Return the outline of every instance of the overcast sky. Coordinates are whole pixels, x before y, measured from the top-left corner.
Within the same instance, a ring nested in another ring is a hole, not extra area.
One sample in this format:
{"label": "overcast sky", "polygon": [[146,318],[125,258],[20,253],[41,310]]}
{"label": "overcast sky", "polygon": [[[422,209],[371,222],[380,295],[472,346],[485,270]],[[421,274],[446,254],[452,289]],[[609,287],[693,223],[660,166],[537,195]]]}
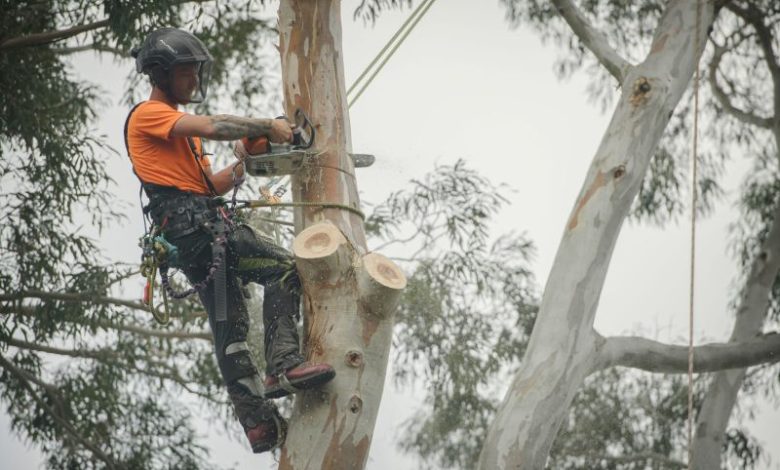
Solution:
{"label": "overcast sky", "polygon": [[[431,171],[435,164],[453,163],[460,157],[493,181],[508,184],[510,202],[495,227],[495,235],[513,230],[526,233],[538,250],[533,264],[540,290],[544,284],[567,219],[610,116],[588,102],[585,90],[588,78],[582,73],[562,83],[553,74],[553,61],[561,52],[553,46],[543,46],[531,31],[510,29],[497,1],[441,0],[435,4],[351,111],[353,152],[376,154],[375,166],[357,171],[362,200],[378,202],[410,180]],[[596,328],[604,335],[642,332],[660,340],[687,343],[689,228],[685,218],[681,223],[661,228],[625,224],[615,250],[596,319]],[[725,341],[730,333],[732,316],[727,306],[735,291],[736,262],[727,254],[727,227],[737,217],[733,207],[737,186],[748,165],[739,159],[731,164],[725,187],[727,196],[716,212],[697,227],[696,341]],[[112,256],[132,263],[138,260],[137,238],[142,231],[137,213],[137,184],[124,154],[121,133],[127,109],[119,102],[131,61],[100,60],[86,55],[78,58],[82,74],[105,89],[110,100],[99,119],[99,129],[121,153],[109,162],[112,176],[119,182],[117,197],[131,205],[129,225],[111,228],[103,237]],[[413,414],[423,390],[395,390],[388,380],[369,459],[368,469],[417,469],[414,458],[400,455],[393,445],[399,423]],[[350,85],[408,15],[410,11],[384,13],[374,27],[352,20],[352,11],[358,1],[343,2],[345,74]],[[234,462],[240,469],[267,468],[271,460],[251,455],[244,442],[236,443],[212,433],[213,459],[225,465]],[[17,470],[40,468],[41,457],[9,434],[8,416],[0,416],[0,455]],[[765,406],[751,427],[775,461],[760,468],[780,469],[780,436],[776,431],[780,413]]]}

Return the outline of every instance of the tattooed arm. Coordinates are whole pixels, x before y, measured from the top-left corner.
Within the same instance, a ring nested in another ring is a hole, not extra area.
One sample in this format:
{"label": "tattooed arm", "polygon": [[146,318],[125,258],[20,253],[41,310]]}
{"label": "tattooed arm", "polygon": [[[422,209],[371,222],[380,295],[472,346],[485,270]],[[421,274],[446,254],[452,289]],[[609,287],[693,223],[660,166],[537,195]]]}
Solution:
{"label": "tattooed arm", "polygon": [[290,141],[292,137],[292,130],[290,124],[285,119],[255,119],[228,115],[200,116],[185,114],[176,122],[171,131],[171,136],[196,136],[214,140],[236,140],[246,137],[253,137],[266,136],[273,142],[278,143]]}

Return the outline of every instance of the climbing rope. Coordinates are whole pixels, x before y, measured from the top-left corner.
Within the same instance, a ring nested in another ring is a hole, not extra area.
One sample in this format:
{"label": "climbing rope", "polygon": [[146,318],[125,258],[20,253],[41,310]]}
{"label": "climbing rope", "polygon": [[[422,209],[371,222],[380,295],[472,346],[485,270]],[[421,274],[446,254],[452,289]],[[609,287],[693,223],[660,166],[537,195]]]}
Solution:
{"label": "climbing rope", "polygon": [[[698,165],[698,129],[699,107],[699,88],[700,74],[699,65],[697,60],[694,75],[694,100],[692,150],[691,193],[691,226],[690,249],[689,320],[688,363],[687,377],[688,381],[688,404],[687,429],[688,451],[688,469],[690,470],[693,458],[693,376],[694,354],[694,316],[695,282],[695,258],[696,236],[696,210],[698,199],[697,181]],[[701,1],[697,0],[696,5],[696,18],[694,55],[698,52],[700,31]]]}
{"label": "climbing rope", "polygon": [[369,77],[366,82],[362,85],[357,93],[348,103],[348,109],[355,103],[393,55],[430,8],[436,0],[424,0],[414,11],[382,49],[348,90],[346,95],[349,95],[377,62],[400,35],[400,39],[395,44],[381,62],[377,68]]}
{"label": "climbing rope", "polygon": [[344,210],[358,215],[361,219],[365,220],[366,217],[364,213],[358,209],[348,205],[331,202],[276,202],[260,200],[245,200],[237,202],[244,204],[243,207],[251,209],[258,208],[268,207],[272,208],[277,207],[317,207],[325,209],[332,208]]}
{"label": "climbing rope", "polygon": [[[347,90],[347,97],[359,86],[359,91],[350,99],[348,99],[348,108],[350,108],[359,98],[409,35],[436,0],[423,0],[418,6],[399,28],[396,32],[387,42],[374,58]],[[264,187],[270,192],[271,187],[279,183],[274,195],[280,199],[286,191],[286,187],[290,180],[288,176],[272,178]],[[361,84],[361,81],[365,78],[381,58],[382,60],[379,65],[369,77],[365,83]],[[384,55],[390,48],[390,52],[385,56]]]}

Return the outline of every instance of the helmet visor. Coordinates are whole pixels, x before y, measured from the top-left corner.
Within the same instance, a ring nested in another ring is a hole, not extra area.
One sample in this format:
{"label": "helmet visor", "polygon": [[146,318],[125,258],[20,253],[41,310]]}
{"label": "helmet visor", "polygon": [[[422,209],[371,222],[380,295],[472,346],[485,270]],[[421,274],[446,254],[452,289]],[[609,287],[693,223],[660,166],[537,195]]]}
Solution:
{"label": "helmet visor", "polygon": [[198,83],[197,92],[190,101],[198,103],[203,101],[206,97],[212,68],[212,61],[199,62],[198,73]]}
{"label": "helmet visor", "polygon": [[203,102],[206,96],[212,67],[211,61],[205,61],[201,62],[195,62],[176,64],[171,71],[172,77],[172,92],[177,102],[185,104],[188,103],[198,103]]}

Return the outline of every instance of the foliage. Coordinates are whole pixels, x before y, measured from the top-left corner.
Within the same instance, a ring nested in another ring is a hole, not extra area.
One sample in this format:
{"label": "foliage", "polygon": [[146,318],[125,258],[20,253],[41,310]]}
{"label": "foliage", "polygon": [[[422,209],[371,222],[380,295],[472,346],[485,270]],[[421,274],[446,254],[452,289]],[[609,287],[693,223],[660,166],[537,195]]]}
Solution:
{"label": "foliage", "polygon": [[[87,50],[123,57],[152,29],[160,25],[185,27],[202,37],[217,59],[210,93],[217,98],[232,98],[239,111],[256,111],[270,91],[267,62],[255,46],[268,42],[273,26],[260,18],[262,2],[80,0],[0,2],[4,13],[0,27],[0,214],[0,398],[11,416],[13,429],[47,453],[49,468],[213,468],[192,430],[186,407],[195,399],[209,404],[219,422],[231,422],[211,352],[203,316],[187,314],[198,309],[195,304],[177,304],[172,325],[163,329],[150,329],[148,315],[140,305],[117,298],[130,270],[102,258],[82,224],[99,228],[122,217],[119,208],[110,205],[111,181],[103,163],[117,154],[90,129],[102,100],[99,88],[83,80],[71,64],[71,54]],[[410,422],[400,447],[420,455],[428,466],[472,468],[502,389],[497,384],[516,367],[536,318],[536,294],[528,264],[534,250],[522,234],[492,237],[488,225],[505,201],[499,189],[460,163],[438,169],[377,206],[365,225],[370,235],[390,248],[413,255],[399,260],[411,274],[395,339],[397,383],[425,382],[427,407]],[[704,213],[723,195],[718,186],[723,167],[737,152],[755,156],[756,170],[744,186],[744,216],[735,230],[735,242],[743,267],[754,255],[777,199],[777,140],[766,130],[735,115],[713,90],[721,85],[734,105],[763,120],[773,116],[768,57],[756,51],[756,31],[732,13],[722,11],[703,67],[711,91],[703,87],[703,120],[708,121],[699,187]],[[678,466],[685,409],[681,380],[608,370],[591,378],[578,394],[550,459],[554,468],[664,468]],[[677,110],[640,191],[633,213],[636,220],[664,224],[684,212],[690,138],[690,103]],[[591,96],[605,107],[614,96],[614,84],[547,2],[503,0],[510,23],[529,25],[565,50],[556,68],[562,77],[584,68],[592,75]],[[579,1],[584,13],[621,53],[634,61],[648,50],[664,2]],[[734,427],[727,432],[726,456],[741,468],[752,468],[762,449],[744,430]],[[8,39],[85,24],[96,24],[104,18],[109,22],[71,38],[14,48],[2,46]],[[354,16],[373,21],[383,9],[410,6],[411,1],[365,0],[358,5]],[[748,380],[748,391],[777,390],[776,368],[765,367]],[[770,0],[752,3],[764,13],[763,20],[777,37],[780,7]],[[126,100],[139,101],[139,76],[131,75]],[[777,321],[780,287],[773,290],[772,316]],[[198,109],[208,113],[216,99]]]}
{"label": "foliage", "polygon": [[489,234],[489,223],[506,201],[498,188],[459,161],[451,166],[440,166],[421,180],[412,181],[408,188],[392,195],[375,209],[365,223],[370,232],[385,241],[385,246],[401,244],[412,256],[399,260],[410,275],[397,314],[394,367],[396,383],[423,382],[426,390],[425,408],[410,421],[400,443],[401,449],[419,454],[428,464],[437,463],[446,468],[474,468],[488,424],[493,415],[497,396],[496,385],[521,356],[537,310],[532,273],[527,265],[534,249],[524,236],[510,233],[494,239]]}
{"label": "foliage", "polygon": [[[767,232],[777,200],[778,132],[773,117],[778,114],[776,90],[780,89],[776,48],[780,25],[780,9],[776,1],[753,1],[716,2],[720,10],[701,66],[699,164],[697,187],[700,214],[707,215],[727,194],[720,186],[727,165],[734,165],[740,155],[752,158],[755,169],[742,187],[743,217],[735,225],[734,247],[743,270],[748,268]],[[680,419],[686,413],[685,406],[670,406],[667,413],[651,413],[639,403],[643,390],[661,390],[654,400],[659,405],[676,403],[680,386],[676,378],[657,378],[607,371],[590,379],[579,393],[551,455],[550,468],[666,468],[678,466],[670,458],[681,458],[682,439],[670,430],[684,428]],[[692,86],[673,114],[630,213],[633,220],[664,225],[690,211],[690,179],[693,103]],[[530,26],[546,41],[554,42],[562,51],[555,70],[563,78],[583,69],[590,75],[589,96],[605,109],[615,97],[616,83],[564,21],[551,1],[502,0],[511,26]],[[588,24],[605,36],[610,45],[633,64],[649,52],[656,26],[666,6],[663,1],[627,2],[611,0],[574,1]],[[760,446],[737,426],[726,433],[725,457],[737,468],[752,468],[761,453]],[[440,465],[470,468],[470,461],[442,458],[454,449],[444,432],[433,426],[417,428],[442,437],[437,446],[435,436],[404,447],[427,457],[438,452]],[[776,366],[757,367],[744,387],[749,391],[778,389]],[[402,7],[407,3],[392,1],[363,1],[359,13],[371,21],[385,8]],[[773,288],[769,328],[777,325],[780,287]],[[734,11],[741,8],[758,19],[753,25]],[[471,436],[482,435],[468,427]],[[442,302],[437,296],[428,303]]]}
{"label": "foliage", "polygon": [[[258,16],[263,2],[165,1],[82,0],[2,1],[0,24],[0,146],[0,234],[0,397],[12,421],[12,429],[47,454],[49,468],[214,468],[192,428],[188,407],[202,399],[222,422],[231,412],[225,400],[203,316],[186,313],[199,310],[193,303],[175,304],[173,323],[166,328],[153,328],[144,306],[121,298],[121,282],[133,274],[133,270],[103,257],[94,238],[105,225],[121,220],[125,207],[117,206],[112,195],[113,183],[104,165],[112,158],[125,158],[96,135],[93,127],[104,98],[99,87],[86,81],[72,62],[73,54],[88,50],[126,59],[129,48],[139,45],[148,31],[160,26],[179,26],[199,34],[218,61],[211,84],[212,95],[237,97],[238,107],[256,107],[264,88],[265,63],[254,48],[274,35],[272,27]],[[71,37],[62,32],[83,24],[84,32]],[[135,70],[128,90],[139,90]],[[53,33],[49,39],[39,41],[37,33]]]}
{"label": "foliage", "polygon": [[[564,424],[552,450],[550,468],[572,469],[577,468],[609,469],[654,468],[685,468],[684,455],[679,455],[686,443],[687,382],[684,376],[663,377],[629,370],[609,369],[589,377],[582,389],[576,395],[568,419]],[[696,408],[700,402],[700,389],[696,395]]]}

